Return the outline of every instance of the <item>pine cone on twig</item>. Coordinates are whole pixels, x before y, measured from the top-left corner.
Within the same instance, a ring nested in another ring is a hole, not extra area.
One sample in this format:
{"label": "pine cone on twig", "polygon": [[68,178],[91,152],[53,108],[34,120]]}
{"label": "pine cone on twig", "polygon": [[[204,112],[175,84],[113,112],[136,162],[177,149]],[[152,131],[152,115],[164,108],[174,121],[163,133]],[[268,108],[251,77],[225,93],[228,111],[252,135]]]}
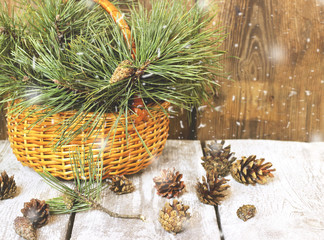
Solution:
{"label": "pine cone on twig", "polygon": [[132,62],[128,60],[124,60],[118,65],[113,74],[109,82],[112,84],[123,80],[128,78],[132,76],[136,71],[134,67],[131,66],[133,66]]}
{"label": "pine cone on twig", "polygon": [[155,182],[155,187],[157,190],[157,194],[163,197],[167,197],[169,199],[173,197],[178,197],[181,193],[185,187],[185,185],[183,181],[181,181],[181,179],[183,175],[178,172],[178,170],[176,173],[174,167],[173,170],[165,169],[164,168],[161,172],[161,176],[156,177],[152,180]]}
{"label": "pine cone on twig", "polygon": [[248,184],[252,184],[254,185],[255,183],[264,184],[267,182],[267,177],[273,177],[273,174],[271,172],[275,171],[275,169],[269,169],[272,167],[272,163],[268,162],[266,163],[262,163],[266,160],[262,158],[257,160],[255,155],[252,155],[247,158],[246,157],[242,157],[242,159],[238,160],[232,164],[231,171],[233,178],[237,181],[241,183]]}
{"label": "pine cone on twig", "polygon": [[38,199],[31,199],[30,203],[29,201],[24,203],[24,208],[20,210],[22,212],[24,217],[25,217],[32,223],[33,227],[38,228],[39,228],[47,224],[49,216],[49,205],[44,201],[42,201]]}
{"label": "pine cone on twig", "polygon": [[64,203],[66,207],[66,209],[72,210],[70,209],[72,209],[74,204],[75,204],[75,200],[72,196],[64,194],[62,197]]}
{"label": "pine cone on twig", "polygon": [[201,158],[203,161],[202,166],[205,168],[206,172],[215,171],[219,174],[219,176],[225,177],[229,174],[232,163],[236,160],[236,158],[231,156],[235,153],[231,152],[231,146],[229,145],[224,148],[225,141],[223,140],[222,139],[221,143],[217,143],[217,141],[213,141],[212,143],[207,145],[207,146],[204,150],[206,156]]}
{"label": "pine cone on twig", "polygon": [[198,181],[196,188],[197,195],[200,201],[203,203],[211,205],[218,205],[224,198],[226,196],[224,192],[230,187],[230,186],[226,184],[229,180],[224,178],[218,179],[218,173],[214,171],[210,171],[212,172],[207,172],[207,180],[203,175],[202,180],[203,182],[201,183]]}

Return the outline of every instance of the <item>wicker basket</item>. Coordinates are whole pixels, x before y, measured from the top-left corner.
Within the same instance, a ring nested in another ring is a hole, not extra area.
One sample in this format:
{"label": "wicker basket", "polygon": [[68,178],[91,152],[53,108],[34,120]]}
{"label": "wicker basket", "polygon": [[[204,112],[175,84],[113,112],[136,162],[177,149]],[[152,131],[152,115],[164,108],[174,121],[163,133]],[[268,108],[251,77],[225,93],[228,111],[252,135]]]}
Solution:
{"label": "wicker basket", "polygon": [[[104,123],[95,135],[91,136],[86,139],[86,130],[73,139],[70,143],[59,148],[54,152],[52,147],[57,135],[57,129],[61,127],[62,123],[74,115],[74,111],[63,112],[46,118],[43,122],[37,123],[34,127],[30,129],[30,125],[34,124],[38,119],[36,113],[28,116],[28,112],[33,110],[33,107],[18,115],[10,114],[10,107],[7,116],[7,120],[9,140],[14,153],[18,160],[23,164],[40,171],[44,168],[54,176],[67,180],[73,179],[73,174],[70,156],[70,152],[74,150],[76,146],[80,147],[83,151],[87,152],[91,146],[94,157],[94,161],[98,160],[98,154],[102,149],[104,153],[100,155],[100,159],[103,163],[103,179],[111,175],[133,174],[148,166],[153,160],[161,154],[168,136],[169,124],[168,116],[161,110],[151,111],[152,116],[146,121],[136,121],[136,115],[128,115],[128,122],[135,121],[136,129],[150,151],[152,155],[150,155],[143,145],[137,133],[132,125],[128,126],[129,139],[127,145],[125,126],[126,119],[123,115],[118,126],[111,135],[107,143],[103,149],[105,139],[116,120],[116,114],[108,113],[101,119]],[[99,3],[116,19],[120,13],[107,1],[99,1]],[[118,21],[125,35],[129,37],[129,28],[122,21]],[[80,125],[91,119],[92,115],[89,113]],[[169,103],[166,102],[161,105],[167,110]],[[159,109],[159,106],[151,106],[154,108]]]}

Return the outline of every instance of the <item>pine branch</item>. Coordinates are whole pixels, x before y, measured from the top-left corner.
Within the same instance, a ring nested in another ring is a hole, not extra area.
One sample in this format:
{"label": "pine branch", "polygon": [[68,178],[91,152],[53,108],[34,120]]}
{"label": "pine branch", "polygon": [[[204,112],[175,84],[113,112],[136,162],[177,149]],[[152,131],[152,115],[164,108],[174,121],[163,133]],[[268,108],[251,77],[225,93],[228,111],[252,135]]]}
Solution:
{"label": "pine branch", "polygon": [[[35,111],[27,113],[26,117],[42,109],[44,114],[40,115],[37,123],[54,114],[74,109],[76,114],[57,131],[56,147],[67,144],[81,132],[86,132],[86,139],[99,133],[100,119],[106,113],[115,113],[119,117],[121,110],[126,117],[135,113],[130,110],[132,101],[140,94],[145,103],[144,108],[151,114],[147,103],[158,103],[168,101],[174,105],[188,110],[198,106],[216,93],[219,86],[214,79],[224,76],[221,60],[225,52],[219,48],[226,36],[222,28],[210,27],[214,16],[199,9],[196,4],[187,12],[185,0],[152,0],[152,10],[148,11],[143,5],[128,5],[129,13],[124,18],[130,26],[132,39],[136,49],[135,59],[133,59],[131,50],[120,28],[106,12],[98,4],[91,7],[84,5],[84,1],[70,0],[65,2],[54,0],[34,0],[32,5],[25,0],[25,4],[22,10],[26,16],[27,22],[23,24],[8,15],[0,14],[0,21],[5,23],[4,34],[0,34],[0,52],[4,49],[5,53],[0,58],[0,96],[4,98],[3,103],[22,99],[19,104],[11,107],[11,113],[20,114],[31,106],[36,105]],[[125,60],[129,61],[131,67],[135,72],[114,83],[109,83],[116,69]],[[125,128],[127,137],[128,127],[134,125],[130,122],[120,122],[120,116],[114,125],[122,124]],[[12,39],[11,44],[1,47],[8,39]],[[83,121],[91,114],[91,120]],[[125,1],[118,1],[121,5]],[[159,109],[167,114],[163,108]],[[18,38],[12,37],[14,33]],[[109,135],[114,136],[113,131]]]}
{"label": "pine branch", "polygon": [[50,205],[50,210],[52,214],[60,214],[84,211],[92,209],[102,211],[115,218],[134,219],[139,219],[143,221],[146,219],[142,214],[135,215],[127,214],[120,214],[112,211],[103,206],[99,203],[100,195],[105,188],[102,185],[102,180],[103,168],[102,163],[93,161],[92,149],[87,156],[84,151],[82,155],[78,148],[75,152],[71,154],[71,160],[73,163],[73,168],[74,182],[75,186],[72,188],[63,183],[53,176],[47,171],[39,172],[39,174],[45,181],[49,185],[71,199],[74,203],[72,207],[68,210],[67,206],[62,197],[51,199],[46,202]]}

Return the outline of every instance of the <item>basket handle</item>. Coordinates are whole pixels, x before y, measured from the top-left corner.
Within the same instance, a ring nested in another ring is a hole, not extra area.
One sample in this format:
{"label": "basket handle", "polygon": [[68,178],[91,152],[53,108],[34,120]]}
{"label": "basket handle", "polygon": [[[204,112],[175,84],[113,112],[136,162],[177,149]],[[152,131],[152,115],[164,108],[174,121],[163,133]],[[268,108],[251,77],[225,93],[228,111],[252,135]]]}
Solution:
{"label": "basket handle", "polygon": [[129,27],[124,19],[124,15],[120,13],[120,12],[110,1],[106,0],[93,0],[102,6],[111,16],[114,20],[119,26],[120,27],[126,41],[128,45],[128,47],[132,49],[132,57],[135,58],[136,49],[135,48],[135,44],[130,42],[132,41],[131,35],[131,31]]}
{"label": "basket handle", "polygon": [[[136,51],[135,44],[136,43],[132,42],[131,31],[129,27],[124,19],[124,15],[119,12],[119,11],[110,1],[106,0],[93,0],[102,6],[111,16],[114,20],[119,26],[120,27],[128,46],[132,51],[132,56],[134,60]],[[146,121],[149,117],[149,115],[146,109],[141,109],[144,105],[143,99],[142,99],[140,95],[136,95],[131,107],[132,109],[138,116],[135,121],[135,123],[138,123],[142,121]]]}

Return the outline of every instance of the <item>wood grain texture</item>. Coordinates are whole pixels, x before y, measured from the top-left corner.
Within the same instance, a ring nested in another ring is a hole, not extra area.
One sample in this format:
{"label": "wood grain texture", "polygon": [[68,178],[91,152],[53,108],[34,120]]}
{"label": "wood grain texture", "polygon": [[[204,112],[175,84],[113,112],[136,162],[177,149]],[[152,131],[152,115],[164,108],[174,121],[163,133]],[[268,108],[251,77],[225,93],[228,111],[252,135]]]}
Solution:
{"label": "wood grain texture", "polygon": [[223,46],[228,52],[228,56],[236,56],[240,59],[229,58],[224,62],[226,70],[230,75],[228,79],[217,79],[221,85],[219,97],[214,99],[214,108],[208,108],[198,116],[197,126],[206,125],[206,127],[197,129],[199,140],[227,138],[246,138],[309,141],[316,139],[324,138],[324,79],[324,43],[324,6],[323,1],[312,0],[298,1],[260,0],[235,0],[231,1],[217,0],[209,0],[209,6],[219,4],[219,16],[214,20],[215,25],[224,25],[229,36]]}
{"label": "wood grain texture", "polygon": [[[196,195],[194,187],[198,178],[205,173],[199,162],[202,152],[199,141],[181,141],[169,140],[160,159],[154,163],[141,173],[130,177],[133,181],[136,188],[135,192],[129,194],[117,196],[108,189],[103,199],[104,206],[116,212],[127,214],[131,213],[136,214],[141,213],[147,218],[146,222],[136,220],[118,219],[112,218],[105,214],[98,211],[91,211],[83,213],[77,213],[75,220],[71,239],[76,240],[91,239],[94,235],[96,240],[105,239],[116,239],[130,240],[137,239],[146,240],[153,239],[157,240],[182,239],[209,239],[214,240],[220,238],[215,216],[214,207],[200,203]],[[165,202],[170,201],[157,195],[154,186],[153,177],[160,175],[160,170],[174,167],[183,174],[183,178],[187,191],[179,198],[186,204],[190,206],[190,210],[192,217],[184,231],[176,235],[171,234],[165,231],[158,221],[159,210],[164,206]]]}
{"label": "wood grain texture", "polygon": [[[22,239],[15,233],[13,226],[14,219],[18,216],[22,216],[21,210],[24,206],[24,202],[28,202],[33,198],[37,198],[41,200],[45,200],[59,196],[57,191],[48,186],[36,172],[29,168],[23,166],[18,162],[13,154],[8,141],[0,141],[0,172],[5,170],[9,176],[14,175],[17,187],[17,195],[12,199],[0,200],[0,239],[7,240],[7,239],[14,240]],[[37,235],[39,240],[65,240],[69,219],[69,215],[58,215],[54,216],[50,216],[49,223],[43,227],[37,230]]]}
{"label": "wood grain texture", "polygon": [[[224,145],[231,144],[232,150],[237,157],[253,155],[257,155],[257,158],[265,158],[266,162],[272,162],[275,169],[274,178],[264,185],[247,186],[237,182],[229,175],[230,194],[219,207],[221,220],[224,236],[226,240],[235,240],[239,239],[244,240],[254,239],[271,240],[282,240],[293,239],[297,240],[312,239],[324,239],[324,218],[322,211],[324,208],[324,184],[323,180],[324,174],[324,142],[312,143],[289,142],[260,140],[228,140]],[[236,216],[236,210],[244,204],[252,204],[256,206],[257,212],[255,217],[244,222]]]}

